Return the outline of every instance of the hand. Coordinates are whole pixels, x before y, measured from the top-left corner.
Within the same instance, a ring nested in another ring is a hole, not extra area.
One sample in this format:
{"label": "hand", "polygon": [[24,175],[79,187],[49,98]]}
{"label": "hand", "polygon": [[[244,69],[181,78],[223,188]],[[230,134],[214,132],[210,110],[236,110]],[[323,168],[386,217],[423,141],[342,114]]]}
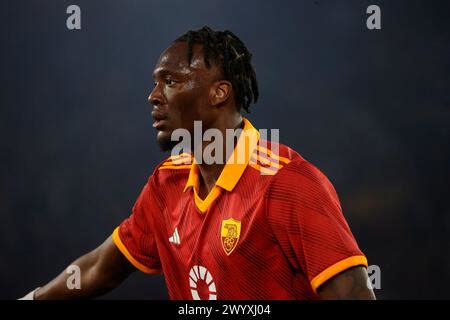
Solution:
{"label": "hand", "polygon": [[41,288],[39,287],[30,292],[26,295],[23,297],[17,300],[34,300],[34,296],[36,291]]}

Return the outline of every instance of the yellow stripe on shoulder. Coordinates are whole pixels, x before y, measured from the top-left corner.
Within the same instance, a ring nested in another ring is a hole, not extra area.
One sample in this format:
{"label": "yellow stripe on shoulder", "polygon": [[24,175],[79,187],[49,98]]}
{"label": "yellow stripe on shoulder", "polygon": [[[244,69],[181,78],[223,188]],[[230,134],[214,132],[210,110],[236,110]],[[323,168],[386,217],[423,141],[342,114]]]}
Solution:
{"label": "yellow stripe on shoulder", "polygon": [[162,165],[160,169],[164,167],[172,167],[188,165],[190,166],[193,162],[193,158],[190,154],[184,153],[179,155],[169,157]]}
{"label": "yellow stripe on shoulder", "polygon": [[279,168],[272,166],[268,167],[264,167],[256,163],[249,163],[249,166],[259,171],[260,171],[261,175],[274,175],[284,166],[280,166]]}
{"label": "yellow stripe on shoulder", "polygon": [[175,165],[190,164],[192,163],[192,159],[190,158],[180,158],[182,159],[170,160],[163,163],[163,166],[171,165]]}
{"label": "yellow stripe on shoulder", "polygon": [[291,160],[285,157],[280,156],[274,153],[270,150],[266,148],[259,145],[258,145],[255,151],[257,150],[259,154],[265,155],[270,158],[272,159],[269,159],[273,162],[285,162],[283,163],[288,164],[292,161]]}
{"label": "yellow stripe on shoulder", "polygon": [[182,154],[170,156],[168,159],[176,159],[184,157],[192,157],[191,154],[187,153],[180,153]]}
{"label": "yellow stripe on shoulder", "polygon": [[174,170],[181,169],[190,169],[191,167],[191,165],[184,165],[174,166],[168,165],[166,166],[162,166],[158,168],[158,170],[171,169],[176,169]]}
{"label": "yellow stripe on shoulder", "polygon": [[271,161],[271,159],[266,156],[262,156],[262,154],[260,153],[258,154],[254,153],[251,158],[251,163],[259,164],[257,163],[259,163],[265,167],[273,167],[278,168],[278,169],[283,167],[284,166],[278,163],[280,162],[275,161]]}

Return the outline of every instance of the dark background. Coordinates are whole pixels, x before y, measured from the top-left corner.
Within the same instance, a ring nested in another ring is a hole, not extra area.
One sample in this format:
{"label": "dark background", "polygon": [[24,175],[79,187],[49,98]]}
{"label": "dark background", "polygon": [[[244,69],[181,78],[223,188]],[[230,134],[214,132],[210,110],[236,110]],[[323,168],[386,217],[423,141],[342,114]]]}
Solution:
{"label": "dark background", "polygon": [[[379,299],[450,298],[450,250],[448,233],[450,229],[449,181],[450,175],[450,5],[448,1],[195,1],[154,0],[150,1],[10,1],[0,3],[1,34],[0,161],[0,299],[15,299],[51,279],[76,258],[101,243],[128,214],[141,188],[154,167],[164,156],[158,149],[146,99],[152,87],[151,71],[160,53],[180,34],[207,24],[216,29],[230,29],[241,37],[253,54],[262,97],[248,118],[259,128],[280,128],[281,139],[321,169],[334,184],[341,198],[344,212],[360,246],[372,264],[380,266],[382,290],[375,290]],[[136,273],[106,298],[166,299],[167,295],[163,278]],[[82,14],[82,30],[72,32],[66,28],[66,9],[69,4],[79,4]],[[371,4],[380,5],[382,13],[382,30],[371,31],[366,28],[366,7]]]}

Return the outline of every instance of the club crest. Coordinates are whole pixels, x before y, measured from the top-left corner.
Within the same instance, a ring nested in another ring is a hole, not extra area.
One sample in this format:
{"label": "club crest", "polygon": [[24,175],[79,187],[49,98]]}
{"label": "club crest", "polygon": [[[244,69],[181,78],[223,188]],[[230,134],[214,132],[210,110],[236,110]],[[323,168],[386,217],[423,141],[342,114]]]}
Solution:
{"label": "club crest", "polygon": [[237,245],[240,236],[241,226],[241,222],[232,218],[222,221],[221,230],[221,238],[222,246],[226,254],[230,255]]}

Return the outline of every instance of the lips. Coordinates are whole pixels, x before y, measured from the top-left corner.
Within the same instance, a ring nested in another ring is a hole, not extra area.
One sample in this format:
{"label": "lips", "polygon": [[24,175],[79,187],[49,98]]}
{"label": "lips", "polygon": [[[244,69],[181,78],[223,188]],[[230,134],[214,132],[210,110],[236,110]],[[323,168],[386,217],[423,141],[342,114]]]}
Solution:
{"label": "lips", "polygon": [[158,130],[162,130],[164,127],[166,120],[157,120],[153,123],[152,127]]}
{"label": "lips", "polygon": [[164,125],[167,121],[167,115],[156,110],[155,110],[153,111],[152,112],[152,117],[154,121],[153,125],[152,125],[155,129],[159,130],[163,128]]}

